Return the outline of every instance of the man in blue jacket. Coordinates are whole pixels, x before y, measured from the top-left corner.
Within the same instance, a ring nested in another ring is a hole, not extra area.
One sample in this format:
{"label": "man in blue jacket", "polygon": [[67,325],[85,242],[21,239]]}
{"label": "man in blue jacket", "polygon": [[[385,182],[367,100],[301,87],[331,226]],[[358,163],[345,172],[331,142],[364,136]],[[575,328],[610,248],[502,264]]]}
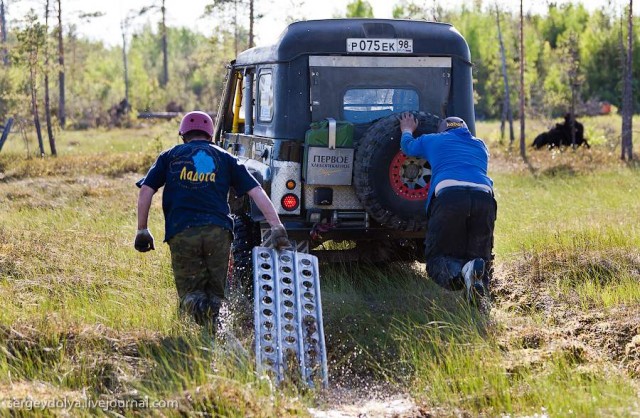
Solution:
{"label": "man in blue jacket", "polygon": [[487,175],[489,153],[483,141],[473,136],[462,119],[455,117],[443,118],[438,127],[438,133],[422,135],[413,139],[413,134],[418,124],[412,113],[405,113],[400,117],[401,149],[406,155],[424,158],[430,163],[432,171],[431,183],[427,201],[428,228],[425,243],[427,272],[432,279],[441,286],[450,290],[466,289],[466,297],[473,305],[489,299],[489,264],[492,260],[494,224],[496,219],[497,205],[493,195],[493,181]]}

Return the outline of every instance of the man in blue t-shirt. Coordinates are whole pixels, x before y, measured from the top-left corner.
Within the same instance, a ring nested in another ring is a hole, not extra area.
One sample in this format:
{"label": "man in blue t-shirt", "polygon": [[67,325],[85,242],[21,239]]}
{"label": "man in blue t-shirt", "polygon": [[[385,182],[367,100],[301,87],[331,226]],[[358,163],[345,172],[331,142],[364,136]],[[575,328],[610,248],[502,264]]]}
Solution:
{"label": "man in blue t-shirt", "polygon": [[179,131],[184,143],[173,147],[161,153],[145,177],[136,183],[140,190],[138,200],[138,226],[134,245],[136,250],[143,252],[155,249],[153,237],[147,227],[148,217],[153,195],[163,186],[162,206],[165,219],[165,241],[169,244],[175,281],[182,311],[192,315],[198,324],[209,326],[213,331],[225,293],[225,289],[233,227],[227,198],[231,186],[238,197],[248,194],[264,215],[272,230],[272,242],[280,250],[291,246],[284,228],[272,203],[260,185],[237,158],[212,143],[213,121],[208,114],[198,111],[186,113],[181,122]]}
{"label": "man in blue t-shirt", "polygon": [[493,183],[487,174],[489,153],[483,141],[473,136],[462,119],[455,117],[443,118],[438,127],[438,133],[422,135],[413,139],[413,133],[417,127],[417,121],[411,113],[405,113],[400,117],[401,149],[406,155],[424,158],[431,164],[432,174],[427,203],[428,229],[425,244],[427,271],[430,277],[441,286],[450,290],[466,289],[467,300],[475,304],[489,301],[489,285],[492,259],[494,223],[496,219],[497,205],[493,195]]}

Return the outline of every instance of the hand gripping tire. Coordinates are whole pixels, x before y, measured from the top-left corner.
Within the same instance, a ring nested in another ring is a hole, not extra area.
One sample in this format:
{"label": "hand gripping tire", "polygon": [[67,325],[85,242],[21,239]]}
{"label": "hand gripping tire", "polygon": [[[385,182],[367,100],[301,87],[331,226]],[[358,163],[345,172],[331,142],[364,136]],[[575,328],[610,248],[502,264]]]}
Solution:
{"label": "hand gripping tire", "polygon": [[[431,170],[427,160],[406,156],[400,149],[400,132],[398,115],[394,114],[378,120],[364,133],[358,145],[354,167],[354,184],[357,195],[368,213],[376,220],[382,224],[397,230],[406,231],[417,231],[426,229],[426,201],[430,184]],[[422,112],[413,112],[419,123],[415,135],[437,132],[437,128],[440,118],[434,115]]]}

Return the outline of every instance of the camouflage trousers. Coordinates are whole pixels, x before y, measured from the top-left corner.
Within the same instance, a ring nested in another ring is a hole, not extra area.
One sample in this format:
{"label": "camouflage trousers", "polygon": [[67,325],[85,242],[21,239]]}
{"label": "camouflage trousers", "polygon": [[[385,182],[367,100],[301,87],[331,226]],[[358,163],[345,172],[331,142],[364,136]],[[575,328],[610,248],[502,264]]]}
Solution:
{"label": "camouflage trousers", "polygon": [[232,235],[227,229],[214,225],[208,225],[199,227],[189,228],[177,234],[169,240],[173,273],[180,302],[180,309],[184,312],[193,316],[196,321],[202,325],[216,320],[220,307],[225,296],[225,292]]}

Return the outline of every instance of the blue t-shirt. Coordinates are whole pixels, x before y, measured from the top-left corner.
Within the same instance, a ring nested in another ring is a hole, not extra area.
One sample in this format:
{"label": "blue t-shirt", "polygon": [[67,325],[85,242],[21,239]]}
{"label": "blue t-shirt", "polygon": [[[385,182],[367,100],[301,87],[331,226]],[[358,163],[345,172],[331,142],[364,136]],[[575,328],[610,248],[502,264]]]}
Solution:
{"label": "blue t-shirt", "polygon": [[483,141],[473,136],[467,128],[456,128],[442,133],[426,134],[414,139],[410,133],[404,132],[401,138],[401,150],[409,156],[420,157],[427,160],[431,166],[432,172],[431,182],[427,202],[428,206],[438,183],[443,180],[451,179],[487,185],[493,188],[493,183],[487,174],[489,155],[488,149]]}
{"label": "blue t-shirt", "polygon": [[233,226],[228,203],[229,187],[233,187],[237,196],[242,196],[259,184],[238,159],[222,149],[205,140],[195,140],[172,148],[161,153],[145,177],[135,183],[139,187],[145,185],[157,190],[164,186],[162,203],[165,220],[165,242],[187,228],[214,224],[232,230]]}

